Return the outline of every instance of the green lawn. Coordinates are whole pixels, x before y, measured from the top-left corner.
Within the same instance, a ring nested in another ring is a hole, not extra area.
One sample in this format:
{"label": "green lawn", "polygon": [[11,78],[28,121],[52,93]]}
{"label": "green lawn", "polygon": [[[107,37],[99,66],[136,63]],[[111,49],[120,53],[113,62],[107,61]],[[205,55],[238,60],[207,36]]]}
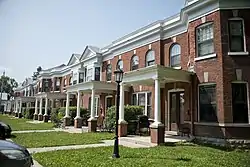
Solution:
{"label": "green lawn", "polygon": [[250,160],[250,152],[241,152],[233,151],[229,152],[207,147],[197,146],[163,146],[161,147],[150,148],[140,149],[134,149],[130,148],[120,147],[120,159],[111,159],[113,148],[109,147],[90,148],[75,150],[69,150],[57,151],[42,153],[38,153],[34,154],[34,158],[42,165],[46,167],[83,167],[87,166],[96,167],[160,167],[215,167],[245,167],[249,166]]}
{"label": "green lawn", "polygon": [[21,119],[15,118],[11,116],[7,115],[4,115],[0,114],[0,121],[5,122],[5,123],[10,125],[12,129],[12,131],[29,130],[42,130],[53,129],[53,124],[51,123],[38,123],[40,124],[29,123],[26,121],[33,121],[31,120],[30,120],[22,118]]}
{"label": "green lawn", "polygon": [[46,147],[53,146],[77,145],[86,144],[90,144],[99,143],[102,141],[100,140],[112,139],[114,136],[114,134],[108,133],[78,133],[58,132],[35,132],[33,133],[23,133],[15,134],[15,137],[12,138],[13,141],[28,148]]}

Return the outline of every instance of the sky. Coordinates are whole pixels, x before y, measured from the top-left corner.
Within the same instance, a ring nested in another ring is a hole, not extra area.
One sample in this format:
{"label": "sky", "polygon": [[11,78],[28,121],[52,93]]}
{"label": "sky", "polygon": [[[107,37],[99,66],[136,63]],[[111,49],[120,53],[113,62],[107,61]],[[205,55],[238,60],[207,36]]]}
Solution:
{"label": "sky", "polygon": [[20,83],[26,78],[31,76],[39,65],[44,69],[48,68],[68,62],[73,52],[81,54],[87,45],[93,45],[101,48],[109,44],[113,41],[119,38],[151,23],[171,16],[177,14],[184,5],[184,0],[0,0],[0,73],[6,70],[6,75],[13,77]]}

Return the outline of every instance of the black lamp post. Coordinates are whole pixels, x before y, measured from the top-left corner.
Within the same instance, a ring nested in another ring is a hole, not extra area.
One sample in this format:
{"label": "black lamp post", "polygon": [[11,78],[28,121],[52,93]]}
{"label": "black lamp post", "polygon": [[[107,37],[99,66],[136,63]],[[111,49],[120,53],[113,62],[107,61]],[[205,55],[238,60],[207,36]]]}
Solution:
{"label": "black lamp post", "polygon": [[116,123],[115,134],[114,149],[113,156],[111,157],[116,158],[120,158],[119,151],[118,134],[118,129],[119,113],[119,108],[120,92],[120,83],[122,82],[123,76],[123,71],[120,69],[119,69],[114,72],[115,78],[115,80],[117,84],[117,89],[116,106]]}

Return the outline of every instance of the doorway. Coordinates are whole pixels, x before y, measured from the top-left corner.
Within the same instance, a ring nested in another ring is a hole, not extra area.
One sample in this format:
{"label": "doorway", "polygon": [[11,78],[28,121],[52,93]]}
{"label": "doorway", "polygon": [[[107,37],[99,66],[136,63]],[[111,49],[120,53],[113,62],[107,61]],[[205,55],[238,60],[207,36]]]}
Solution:
{"label": "doorway", "polygon": [[113,96],[106,96],[106,104],[105,111],[109,110],[107,109],[110,108],[113,104]]}
{"label": "doorway", "polygon": [[169,126],[168,130],[170,131],[174,131],[178,132],[180,127],[180,123],[181,125],[183,122],[184,107],[184,90],[181,90],[177,91],[170,91],[169,94]]}

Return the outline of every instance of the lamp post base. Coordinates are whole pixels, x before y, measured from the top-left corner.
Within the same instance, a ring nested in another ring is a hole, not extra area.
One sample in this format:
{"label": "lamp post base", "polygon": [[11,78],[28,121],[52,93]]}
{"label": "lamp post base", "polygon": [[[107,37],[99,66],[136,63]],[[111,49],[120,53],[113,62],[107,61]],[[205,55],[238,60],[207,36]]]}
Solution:
{"label": "lamp post base", "polygon": [[120,158],[120,155],[118,154],[113,154],[112,158],[115,159],[116,158]]}

